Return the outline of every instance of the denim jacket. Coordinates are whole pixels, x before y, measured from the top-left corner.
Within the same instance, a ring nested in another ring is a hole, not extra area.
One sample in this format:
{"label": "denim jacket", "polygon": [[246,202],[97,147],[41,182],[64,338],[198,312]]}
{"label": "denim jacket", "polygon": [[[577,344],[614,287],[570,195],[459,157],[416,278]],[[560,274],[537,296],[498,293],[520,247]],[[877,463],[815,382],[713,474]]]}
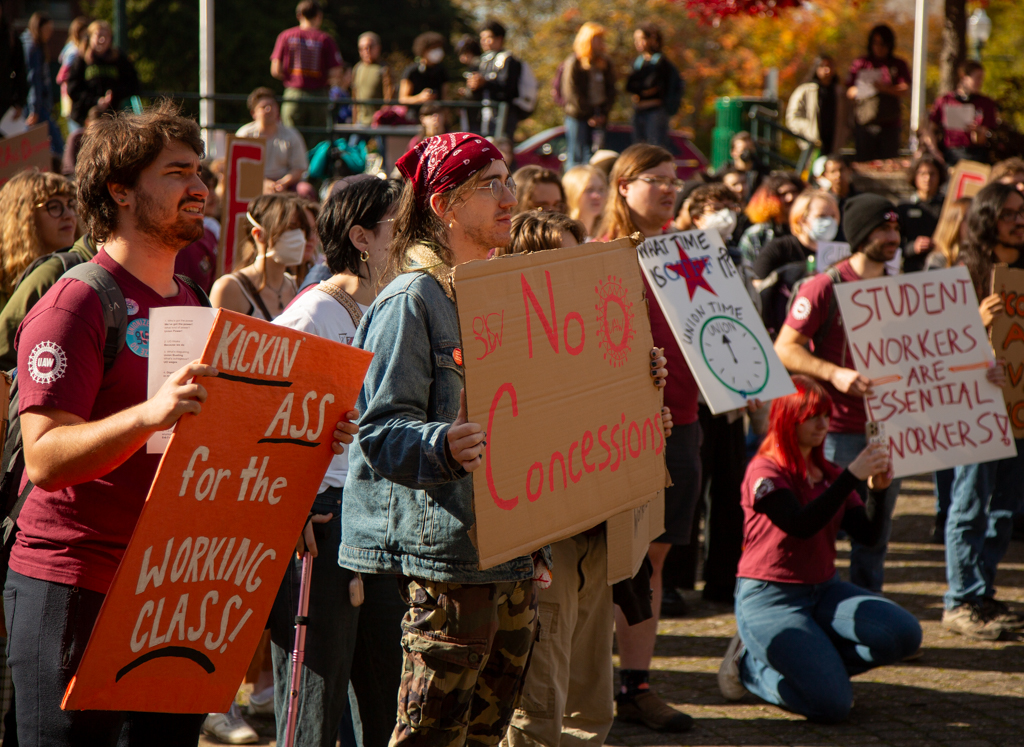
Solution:
{"label": "denim jacket", "polygon": [[529,579],[533,574],[533,562],[528,555],[489,569],[479,570],[479,555],[469,536],[474,523],[472,477],[460,467],[453,468],[446,457],[445,443],[449,427],[458,414],[465,373],[452,355],[461,345],[459,322],[449,272],[438,277],[423,270],[404,273],[387,285],[364,316],[353,344],[375,353],[356,405],[361,414],[357,448],[351,448],[342,511],[342,540],[339,552],[339,564],[352,570],[371,573],[397,573],[434,581],[480,584]]}

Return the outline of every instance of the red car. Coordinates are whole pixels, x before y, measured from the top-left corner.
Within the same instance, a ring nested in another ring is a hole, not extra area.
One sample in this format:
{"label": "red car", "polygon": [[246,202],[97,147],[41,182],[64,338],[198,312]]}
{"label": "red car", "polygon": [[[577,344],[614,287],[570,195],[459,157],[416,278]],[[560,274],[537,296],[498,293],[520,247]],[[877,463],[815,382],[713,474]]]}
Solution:
{"label": "red car", "polygon": [[[514,148],[516,168],[528,165],[539,165],[550,169],[558,173],[562,173],[566,156],[566,142],[564,126],[558,126],[543,131],[519,144]],[[684,133],[677,131],[670,131],[670,150],[674,155],[678,177],[685,180],[692,178],[698,173],[705,171],[709,162]],[[620,153],[633,142],[632,126],[626,124],[618,124],[612,123],[607,126],[604,147]]]}

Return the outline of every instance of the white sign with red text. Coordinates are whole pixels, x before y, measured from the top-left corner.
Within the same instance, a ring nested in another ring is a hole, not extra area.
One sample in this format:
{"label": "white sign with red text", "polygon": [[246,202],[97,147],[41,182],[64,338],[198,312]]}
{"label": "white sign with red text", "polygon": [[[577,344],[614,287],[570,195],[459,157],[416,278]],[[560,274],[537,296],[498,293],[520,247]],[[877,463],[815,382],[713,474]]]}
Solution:
{"label": "white sign with red text", "polygon": [[958,266],[951,269],[836,284],[835,288],[856,370],[873,381],[864,402],[868,421],[883,421],[897,477],[1015,456],[1016,448],[1001,389],[985,378],[995,359],[978,310],[978,301],[966,267]]}

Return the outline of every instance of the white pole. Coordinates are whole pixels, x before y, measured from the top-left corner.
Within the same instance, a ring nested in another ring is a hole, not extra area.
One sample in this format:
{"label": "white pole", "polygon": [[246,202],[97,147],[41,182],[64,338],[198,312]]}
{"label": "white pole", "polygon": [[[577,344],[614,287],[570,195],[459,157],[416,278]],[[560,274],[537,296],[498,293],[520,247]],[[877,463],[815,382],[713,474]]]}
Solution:
{"label": "white pole", "polygon": [[917,140],[916,133],[927,121],[926,82],[928,26],[928,0],[915,0],[915,23],[912,92],[910,118],[911,140],[911,147],[916,147]]}
{"label": "white pole", "polygon": [[[212,95],[215,91],[214,19],[215,11],[215,0],[199,0],[200,32],[200,70],[199,91],[201,96]],[[210,134],[207,129],[215,120],[213,101],[201,99],[199,119],[203,137],[209,148]]]}

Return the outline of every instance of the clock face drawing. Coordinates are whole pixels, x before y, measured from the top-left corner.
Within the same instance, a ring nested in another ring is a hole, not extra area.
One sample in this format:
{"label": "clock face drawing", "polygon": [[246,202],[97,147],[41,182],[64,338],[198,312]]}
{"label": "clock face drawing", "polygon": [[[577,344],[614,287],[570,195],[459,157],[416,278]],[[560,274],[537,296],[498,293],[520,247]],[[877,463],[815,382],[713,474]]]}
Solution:
{"label": "clock face drawing", "polygon": [[769,376],[768,358],[761,343],[750,329],[735,319],[723,316],[712,316],[703,324],[699,336],[699,347],[707,366],[724,386],[744,397],[754,395],[765,389]]}

